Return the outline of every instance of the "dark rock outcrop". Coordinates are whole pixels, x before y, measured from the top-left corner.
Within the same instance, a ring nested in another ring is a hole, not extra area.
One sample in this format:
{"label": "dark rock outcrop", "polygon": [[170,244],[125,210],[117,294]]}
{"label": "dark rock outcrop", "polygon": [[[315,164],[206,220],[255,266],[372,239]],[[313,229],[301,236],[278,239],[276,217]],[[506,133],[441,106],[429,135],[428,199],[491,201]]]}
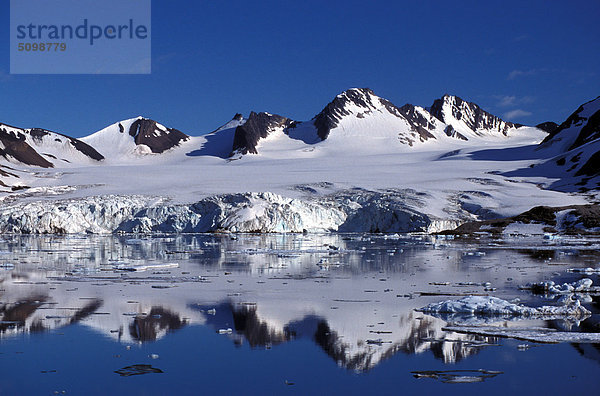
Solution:
{"label": "dark rock outcrop", "polygon": [[3,144],[4,148],[0,149],[0,155],[5,158],[12,157],[17,161],[27,165],[37,166],[47,168],[53,167],[53,164],[45,159],[25,141],[26,137],[24,134],[11,131],[9,131],[5,128],[0,128],[0,142]]}
{"label": "dark rock outcrop", "polygon": [[551,133],[555,131],[559,126],[557,123],[550,121],[546,122],[544,122],[537,125],[536,124],[536,128],[540,129],[546,132]]}
{"label": "dark rock outcrop", "polygon": [[251,112],[247,120],[244,124],[237,127],[235,131],[232,150],[232,154],[236,152],[243,154],[252,153],[257,155],[257,146],[260,139],[264,139],[277,128],[286,128],[292,125],[293,121],[285,117],[278,115],[274,115],[263,112],[259,113]]}
{"label": "dark rock outcrop", "polygon": [[584,165],[579,168],[575,175],[578,176],[595,176],[600,175],[600,150],[593,154]]}
{"label": "dark rock outcrop", "polygon": [[[435,137],[430,131],[435,130],[435,120],[428,118],[420,112],[417,111],[416,106],[409,104],[407,104],[398,109],[394,106],[395,109],[409,122],[412,131],[417,133],[422,141],[430,139],[435,139]],[[393,105],[388,102],[391,106],[386,106],[389,111]]]}
{"label": "dark rock outcrop", "polygon": [[[516,223],[531,224],[533,223],[542,225],[544,231],[553,233],[558,232],[564,234],[573,234],[600,233],[600,205],[596,204],[589,204],[587,205],[575,205],[559,207],[538,206],[531,209],[516,216],[504,218],[479,221],[472,221],[463,224],[454,230],[441,232],[441,234],[473,234],[481,232],[488,232],[494,234],[502,233],[509,225]],[[558,230],[557,213],[567,211],[567,216],[564,217]]]}
{"label": "dark rock outcrop", "polygon": [[[56,159],[54,156],[47,154],[40,154],[35,148],[43,149],[44,139],[52,139],[56,142],[62,143],[67,142],[74,148],[86,156],[97,161],[101,161],[105,158],[91,146],[78,139],[72,138],[66,135],[38,128],[27,129],[23,129],[0,124],[0,140],[4,145],[4,149],[0,149],[0,155],[5,157],[10,156],[16,160],[24,164],[48,168],[53,167],[52,163],[45,159],[42,155]],[[34,148],[26,142],[27,134],[33,139]]]}
{"label": "dark rock outcrop", "polygon": [[129,135],[134,137],[136,145],[147,145],[153,153],[161,153],[172,148],[189,139],[189,136],[178,130],[173,128],[160,128],[156,121],[144,118],[139,118],[131,124],[129,131]]}

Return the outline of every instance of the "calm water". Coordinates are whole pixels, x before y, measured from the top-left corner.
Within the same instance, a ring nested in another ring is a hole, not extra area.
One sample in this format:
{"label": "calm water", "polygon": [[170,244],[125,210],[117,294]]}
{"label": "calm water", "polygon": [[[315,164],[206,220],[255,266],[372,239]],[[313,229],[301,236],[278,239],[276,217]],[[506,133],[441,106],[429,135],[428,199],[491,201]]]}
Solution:
{"label": "calm water", "polygon": [[[184,235],[154,237],[110,236],[5,236],[0,241],[0,394],[191,394],[208,393],[415,394],[435,392],[470,394],[485,392],[489,394],[594,391],[600,383],[600,344],[542,344],[443,331],[446,321],[414,311],[426,304],[470,294],[487,294],[532,305],[554,304],[553,296],[539,296],[519,289],[519,285],[542,280],[573,281],[587,277],[600,284],[599,276],[570,273],[567,268],[599,267],[598,240],[582,238],[543,239],[533,238],[462,240],[415,236],[389,237],[370,235]],[[522,324],[571,331],[599,332],[599,298],[592,295],[584,305],[594,313],[581,322],[530,320]]]}

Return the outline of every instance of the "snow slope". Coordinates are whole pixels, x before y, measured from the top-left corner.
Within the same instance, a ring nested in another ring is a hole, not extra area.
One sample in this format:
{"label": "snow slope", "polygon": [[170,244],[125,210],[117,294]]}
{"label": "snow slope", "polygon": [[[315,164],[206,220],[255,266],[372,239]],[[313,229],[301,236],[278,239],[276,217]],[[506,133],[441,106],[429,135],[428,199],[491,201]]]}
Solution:
{"label": "snow slope", "polygon": [[550,133],[536,149],[534,155],[544,160],[532,168],[519,170],[507,174],[529,177],[542,175],[555,179],[546,185],[549,188],[562,191],[582,191],[597,190],[600,185],[600,97],[599,97],[582,105],[563,122],[560,126]]}
{"label": "snow slope", "polygon": [[84,164],[93,164],[104,159],[94,148],[77,139],[71,138],[65,135],[37,128],[27,129],[18,128],[0,123],[0,155],[9,162],[17,164],[25,164],[42,167],[68,167],[71,163]]}
{"label": "snow slope", "polygon": [[159,154],[179,146],[184,142],[188,141],[190,137],[175,129],[166,127],[155,121],[139,116],[135,118],[125,120],[113,124],[91,135],[81,139],[81,140],[94,147],[108,159],[108,162],[124,162],[153,153]]}

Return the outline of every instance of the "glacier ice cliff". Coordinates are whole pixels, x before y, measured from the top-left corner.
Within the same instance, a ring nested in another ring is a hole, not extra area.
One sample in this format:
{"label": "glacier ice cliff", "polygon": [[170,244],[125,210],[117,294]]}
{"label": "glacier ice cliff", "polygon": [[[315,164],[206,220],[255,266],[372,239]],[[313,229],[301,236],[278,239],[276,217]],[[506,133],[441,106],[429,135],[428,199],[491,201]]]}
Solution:
{"label": "glacier ice cliff", "polygon": [[268,192],[258,193],[242,193],[211,196],[189,204],[174,204],[163,198],[140,196],[125,196],[113,195],[88,197],[84,198],[11,203],[0,206],[0,232],[41,234],[52,233],[89,233],[102,234],[118,232],[144,233],[255,232],[271,233],[300,232],[435,232],[456,227],[460,223],[456,220],[440,219],[421,212],[403,200],[385,193],[345,194],[317,198],[294,199]]}

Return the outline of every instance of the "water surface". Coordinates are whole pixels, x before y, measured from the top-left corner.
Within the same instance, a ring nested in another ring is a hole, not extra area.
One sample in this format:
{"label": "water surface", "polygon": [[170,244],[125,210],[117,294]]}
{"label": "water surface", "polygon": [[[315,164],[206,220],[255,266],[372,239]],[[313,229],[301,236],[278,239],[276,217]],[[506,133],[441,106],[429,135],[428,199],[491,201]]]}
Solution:
{"label": "water surface", "polygon": [[[89,394],[126,393],[145,394],[252,393],[373,393],[382,394],[444,392],[448,393],[565,392],[588,391],[597,386],[600,373],[600,344],[543,344],[443,331],[445,320],[414,311],[429,303],[471,294],[487,294],[532,305],[554,304],[553,296],[532,295],[518,286],[542,280],[569,282],[588,276],[598,285],[598,276],[569,273],[566,269],[598,266],[598,242],[590,238],[525,238],[457,240],[424,236],[351,235],[235,235],[87,236],[4,236],[0,243],[0,367],[4,376],[0,386],[1,394]],[[594,313],[583,321],[531,320],[522,323],[568,331],[600,332],[598,296],[591,296],[585,306]]]}

